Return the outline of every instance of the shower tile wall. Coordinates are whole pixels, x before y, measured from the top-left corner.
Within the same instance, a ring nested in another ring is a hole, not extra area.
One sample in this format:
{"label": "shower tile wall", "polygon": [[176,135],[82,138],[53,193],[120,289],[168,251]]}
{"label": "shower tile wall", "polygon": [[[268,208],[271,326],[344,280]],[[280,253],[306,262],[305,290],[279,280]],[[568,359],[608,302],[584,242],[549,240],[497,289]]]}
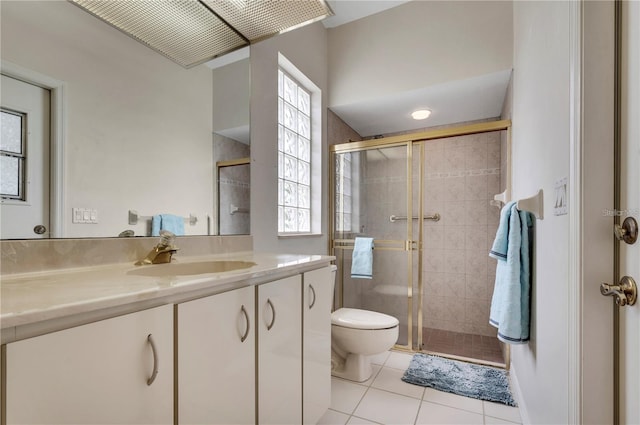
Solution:
{"label": "shower tile wall", "polygon": [[[250,165],[243,166],[226,167],[221,169],[219,186],[216,184],[216,190],[220,189],[220,194],[216,193],[216,199],[219,199],[220,228],[218,230],[221,235],[250,234],[250,215],[246,213],[229,214],[231,205],[248,210],[250,206]],[[250,146],[218,134],[214,134],[214,162],[250,157]]]}
{"label": "shower tile wall", "polygon": [[424,196],[425,214],[439,212],[443,218],[438,222],[425,221],[424,226],[424,266],[423,271],[424,293],[424,327],[489,336],[495,336],[497,330],[488,324],[490,303],[495,277],[496,261],[487,256],[494,238],[499,219],[499,209],[489,203],[495,194],[500,193],[501,141],[499,131],[436,140],[425,142],[425,188]]}

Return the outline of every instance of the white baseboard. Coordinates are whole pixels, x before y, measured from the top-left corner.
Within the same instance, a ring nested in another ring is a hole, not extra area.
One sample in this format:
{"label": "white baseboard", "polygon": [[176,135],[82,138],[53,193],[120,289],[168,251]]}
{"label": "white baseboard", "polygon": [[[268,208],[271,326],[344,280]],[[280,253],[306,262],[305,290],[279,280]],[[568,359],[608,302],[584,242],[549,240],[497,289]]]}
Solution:
{"label": "white baseboard", "polygon": [[527,411],[525,402],[522,396],[521,390],[513,363],[511,363],[509,371],[510,387],[517,404],[518,404],[522,424],[530,424],[531,422],[530,417]]}

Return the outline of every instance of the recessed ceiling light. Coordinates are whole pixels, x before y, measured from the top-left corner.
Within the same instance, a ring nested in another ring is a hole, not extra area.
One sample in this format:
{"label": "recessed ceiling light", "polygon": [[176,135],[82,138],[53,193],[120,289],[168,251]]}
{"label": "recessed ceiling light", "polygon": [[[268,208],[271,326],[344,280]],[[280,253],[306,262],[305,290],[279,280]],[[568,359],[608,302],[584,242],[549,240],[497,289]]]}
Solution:
{"label": "recessed ceiling light", "polygon": [[423,110],[418,110],[414,111],[411,115],[413,119],[417,120],[421,120],[425,119],[429,117],[431,113],[431,111],[426,109],[421,109]]}

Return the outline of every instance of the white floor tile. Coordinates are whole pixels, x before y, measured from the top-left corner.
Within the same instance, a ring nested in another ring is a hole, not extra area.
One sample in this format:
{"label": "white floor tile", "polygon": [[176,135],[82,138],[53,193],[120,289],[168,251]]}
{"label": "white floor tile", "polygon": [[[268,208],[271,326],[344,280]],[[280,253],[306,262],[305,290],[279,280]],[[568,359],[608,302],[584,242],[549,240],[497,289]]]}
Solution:
{"label": "white floor tile", "polygon": [[483,415],[438,404],[427,402],[422,402],[417,420],[415,425],[446,424],[472,424],[483,425],[484,421]]}
{"label": "white floor tile", "polygon": [[386,351],[377,355],[371,356],[371,360],[372,364],[383,365],[389,356],[391,352],[390,351]]}
{"label": "white floor tile", "polygon": [[318,423],[318,425],[345,425],[349,419],[349,415],[332,410],[328,409],[326,413],[323,416]]}
{"label": "white floor tile", "polygon": [[365,395],[354,413],[355,416],[384,424],[392,424],[396,425],[405,424],[414,424],[415,419],[421,402],[420,400],[371,388]]}
{"label": "white floor tile", "polygon": [[387,360],[384,365],[385,367],[389,367],[405,371],[408,367],[411,360],[414,354],[409,353],[391,352]]}
{"label": "white floor tile", "polygon": [[488,416],[506,420],[511,422],[520,423],[521,420],[518,408],[504,405],[505,404],[489,402],[485,401],[484,404],[484,412],[486,416]]}
{"label": "white floor tile", "polygon": [[368,420],[352,416],[347,423],[347,425],[378,425],[378,423],[369,421]]}
{"label": "white floor tile", "polygon": [[337,378],[332,378],[331,404],[330,408],[339,412],[350,414],[353,412],[367,390],[367,387],[361,385]]}
{"label": "white floor tile", "polygon": [[446,392],[440,391],[430,388],[426,388],[424,393],[423,400],[469,411],[482,414],[483,412],[483,401]]}
{"label": "white floor tile", "polygon": [[404,371],[387,367],[383,367],[376,378],[371,385],[372,387],[415,398],[422,398],[425,388],[420,386],[409,384],[401,380],[402,376],[404,375]]}
{"label": "white floor tile", "polygon": [[508,421],[501,419],[488,416],[485,416],[485,425],[515,425],[519,423],[517,423]]}

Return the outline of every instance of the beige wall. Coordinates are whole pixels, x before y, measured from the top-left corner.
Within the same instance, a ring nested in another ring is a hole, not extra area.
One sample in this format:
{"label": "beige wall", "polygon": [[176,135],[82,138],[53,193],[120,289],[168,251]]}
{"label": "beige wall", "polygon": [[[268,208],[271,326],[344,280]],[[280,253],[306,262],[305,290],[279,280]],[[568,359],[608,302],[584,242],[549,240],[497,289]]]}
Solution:
{"label": "beige wall", "polygon": [[[327,226],[327,180],[326,103],[328,90],[327,67],[327,52],[326,31],[320,22],[259,42],[251,46],[251,75],[252,79],[251,96],[251,197],[251,228],[255,249],[259,251],[316,254],[326,253],[328,249]],[[277,117],[277,86],[278,52],[282,53],[289,61],[312,81],[322,92],[321,128],[322,132],[321,145],[322,165],[320,170],[313,171],[320,174],[322,207],[313,211],[321,214],[322,234],[311,236],[277,237],[277,146],[278,140]]]}
{"label": "beige wall", "polygon": [[[211,70],[204,66],[187,70],[86,13],[68,1],[2,1],[1,6],[1,46],[3,59],[66,83],[67,106],[66,121],[64,223],[67,237],[116,236],[123,230],[131,228],[139,235],[147,231],[146,225],[128,226],[128,210],[133,209],[144,215],[171,213],[187,217],[191,212],[199,217],[198,226],[185,226],[186,233],[206,234],[206,215],[212,213],[211,124],[212,108]],[[71,224],[71,211],[73,207],[98,209],[99,224]]]}
{"label": "beige wall", "polygon": [[392,9],[329,30],[329,54],[330,106],[342,105],[447,82],[466,79],[512,68],[512,3],[507,1],[413,1]]}

